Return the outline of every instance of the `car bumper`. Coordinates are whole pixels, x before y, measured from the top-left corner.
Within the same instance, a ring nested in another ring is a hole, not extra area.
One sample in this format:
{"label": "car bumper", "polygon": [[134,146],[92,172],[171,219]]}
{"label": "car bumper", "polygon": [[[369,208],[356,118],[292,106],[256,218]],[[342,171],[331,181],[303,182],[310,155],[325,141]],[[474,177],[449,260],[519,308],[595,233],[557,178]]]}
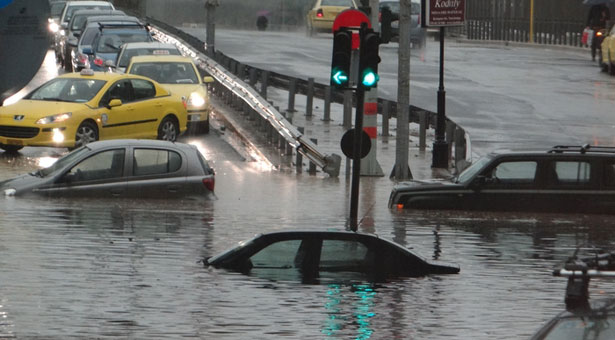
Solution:
{"label": "car bumper", "polygon": [[[0,128],[0,144],[5,145],[28,146],[66,147],[70,147],[74,146],[74,139],[75,131],[73,128],[72,130],[65,126],[12,126],[2,125]],[[69,138],[68,136],[73,136]]]}
{"label": "car bumper", "polygon": [[189,134],[198,133],[208,132],[209,128],[209,110],[188,110],[187,121],[187,131]]}
{"label": "car bumper", "polygon": [[333,26],[333,20],[320,19],[316,19],[312,21],[312,27],[315,29],[324,31],[328,30],[331,31]]}

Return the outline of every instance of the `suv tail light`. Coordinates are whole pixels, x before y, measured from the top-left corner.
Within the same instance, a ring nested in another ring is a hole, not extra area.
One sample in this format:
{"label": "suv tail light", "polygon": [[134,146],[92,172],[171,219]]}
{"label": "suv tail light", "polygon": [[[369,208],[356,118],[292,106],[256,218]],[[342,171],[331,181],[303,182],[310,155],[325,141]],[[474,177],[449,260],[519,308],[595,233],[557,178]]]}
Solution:
{"label": "suv tail light", "polygon": [[215,183],[215,178],[213,177],[207,177],[209,178],[204,178],[202,181],[203,185],[209,190],[213,192],[214,191]]}
{"label": "suv tail light", "polygon": [[102,58],[98,57],[96,57],[93,62],[95,65],[99,66],[103,66],[104,62],[104,60]]}
{"label": "suv tail light", "polygon": [[87,55],[83,54],[79,54],[77,58],[78,62],[79,63],[85,65],[87,64],[89,59]]}
{"label": "suv tail light", "polygon": [[319,8],[317,11],[316,15],[318,18],[322,18],[324,15],[322,8]]}

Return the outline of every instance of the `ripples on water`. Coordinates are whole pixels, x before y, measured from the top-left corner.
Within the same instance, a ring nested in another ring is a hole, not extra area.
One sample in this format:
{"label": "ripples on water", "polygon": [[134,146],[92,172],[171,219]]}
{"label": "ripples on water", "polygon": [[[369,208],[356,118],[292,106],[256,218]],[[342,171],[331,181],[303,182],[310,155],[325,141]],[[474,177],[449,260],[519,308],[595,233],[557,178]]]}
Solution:
{"label": "ripples on water", "polygon": [[[361,201],[362,231],[375,233],[411,247],[425,257],[459,263],[461,274],[397,280],[381,284],[338,284],[306,285],[290,282],[274,282],[205,267],[199,261],[259,232],[290,228],[340,229],[346,219],[348,185],[344,179],[330,181],[317,178],[276,173],[248,173],[240,180],[220,169],[217,179],[218,200],[203,202],[173,202],[155,201],[3,199],[0,211],[0,337],[87,338],[127,338],[144,339],[193,337],[207,339],[287,338],[362,339],[524,339],[563,308],[565,279],[551,277],[552,268],[566,259],[580,245],[586,252],[593,246],[610,248],[613,244],[611,217],[503,214],[466,214],[455,212],[394,212],[384,208],[389,188],[377,180],[366,185]],[[592,295],[615,293],[611,283],[592,280]],[[21,170],[32,164],[24,160]]]}

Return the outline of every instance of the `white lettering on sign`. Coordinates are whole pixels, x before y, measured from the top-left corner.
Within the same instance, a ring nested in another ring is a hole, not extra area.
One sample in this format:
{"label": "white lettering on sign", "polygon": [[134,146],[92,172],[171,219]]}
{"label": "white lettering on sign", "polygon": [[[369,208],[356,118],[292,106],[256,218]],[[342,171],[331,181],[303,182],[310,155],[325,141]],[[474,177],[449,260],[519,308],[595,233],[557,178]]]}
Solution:
{"label": "white lettering on sign", "polygon": [[435,3],[435,8],[457,8],[460,6],[461,2],[460,0],[436,0]]}

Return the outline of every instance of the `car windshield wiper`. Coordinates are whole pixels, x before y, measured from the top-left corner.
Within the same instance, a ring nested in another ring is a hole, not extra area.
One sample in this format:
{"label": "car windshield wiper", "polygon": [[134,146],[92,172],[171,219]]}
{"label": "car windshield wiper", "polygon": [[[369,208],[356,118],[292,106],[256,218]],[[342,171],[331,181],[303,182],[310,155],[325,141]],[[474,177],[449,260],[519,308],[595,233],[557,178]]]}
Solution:
{"label": "car windshield wiper", "polygon": [[41,98],[41,100],[49,101],[53,101],[68,102],[72,102],[69,100],[56,97],[43,97],[45,98]]}
{"label": "car windshield wiper", "polygon": [[106,46],[114,49],[115,50],[119,50],[119,47],[113,46],[115,45],[107,44],[103,44]]}

